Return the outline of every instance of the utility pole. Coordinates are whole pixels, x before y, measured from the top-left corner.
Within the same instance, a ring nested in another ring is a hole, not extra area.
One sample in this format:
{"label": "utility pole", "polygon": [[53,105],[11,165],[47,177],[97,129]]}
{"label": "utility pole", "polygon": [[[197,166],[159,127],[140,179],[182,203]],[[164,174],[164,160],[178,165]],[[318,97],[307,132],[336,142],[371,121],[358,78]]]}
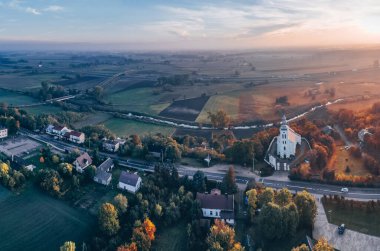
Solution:
{"label": "utility pole", "polygon": [[253,173],[255,170],[255,165],[254,167],[255,163],[255,154],[253,151],[253,156],[252,165],[252,169]]}

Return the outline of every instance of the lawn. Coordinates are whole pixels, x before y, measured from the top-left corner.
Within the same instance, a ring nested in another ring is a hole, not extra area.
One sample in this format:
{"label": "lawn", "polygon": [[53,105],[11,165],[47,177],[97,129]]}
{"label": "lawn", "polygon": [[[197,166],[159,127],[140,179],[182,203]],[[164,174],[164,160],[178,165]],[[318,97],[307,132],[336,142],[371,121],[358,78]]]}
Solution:
{"label": "lawn", "polygon": [[158,125],[145,123],[143,122],[129,120],[117,118],[112,118],[112,119],[105,121],[103,124],[119,137],[122,137],[131,135],[136,134],[141,136],[151,134],[155,134],[160,133],[164,135],[170,135],[174,132],[175,128],[167,126]]}
{"label": "lawn", "polygon": [[344,145],[340,142],[338,142],[334,155],[331,158],[328,165],[330,169],[334,169],[337,173],[345,173],[346,167],[349,166],[350,172],[349,174],[361,176],[365,176],[371,173],[365,168],[362,160],[352,157],[349,153],[349,151],[344,149]]}
{"label": "lawn", "polygon": [[186,250],[187,238],[186,227],[186,223],[182,221],[173,226],[166,228],[160,230],[156,235],[156,240],[154,241],[154,245],[151,250],[160,251],[169,251]]}
{"label": "lawn", "polygon": [[32,186],[28,186],[25,191],[18,195],[11,193],[0,185],[0,210],[2,214],[0,218],[0,250],[4,251],[19,250],[39,250],[43,251],[58,250],[63,243],[68,240],[74,241],[79,245],[90,237],[93,231],[95,224],[95,219],[82,211],[73,208],[63,202],[50,197],[42,193]]}
{"label": "lawn", "polygon": [[323,203],[327,218],[330,223],[337,225],[344,223],[347,228],[356,231],[366,234],[377,236],[380,236],[380,220],[379,216],[380,212],[379,210],[372,212],[367,212],[365,208],[352,208],[348,207],[344,208],[337,205],[329,201]]}

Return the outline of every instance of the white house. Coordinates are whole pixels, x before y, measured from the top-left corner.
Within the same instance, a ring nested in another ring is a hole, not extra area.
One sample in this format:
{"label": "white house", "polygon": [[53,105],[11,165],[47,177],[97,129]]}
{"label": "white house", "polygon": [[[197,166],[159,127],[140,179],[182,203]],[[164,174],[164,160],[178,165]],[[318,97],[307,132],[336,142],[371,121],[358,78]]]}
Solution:
{"label": "white house", "polygon": [[84,169],[92,164],[92,160],[90,156],[89,156],[87,152],[84,153],[78,157],[76,159],[73,163],[73,164],[75,168],[79,173],[83,173]]}
{"label": "white house", "polygon": [[297,144],[301,145],[301,136],[288,126],[287,121],[285,115],[282,118],[279,137],[278,135],[277,138],[277,155],[281,158],[290,158],[291,156],[295,156],[296,152],[296,148]]}
{"label": "white house", "polygon": [[85,134],[81,132],[75,131],[68,131],[70,132],[66,132],[65,137],[68,140],[74,143],[75,143],[79,144],[84,143],[85,139]]}
{"label": "white house", "polygon": [[136,174],[123,171],[122,171],[119,179],[118,188],[125,190],[126,190],[132,193],[136,193],[140,187],[142,181],[140,177]]}
{"label": "white house", "polygon": [[110,152],[117,152],[119,150],[120,146],[123,143],[119,140],[104,140],[102,144],[104,150]]}
{"label": "white house", "polygon": [[97,167],[96,176],[95,174],[94,181],[96,182],[107,186],[108,185],[110,184],[112,178],[112,174],[109,172],[113,169],[114,165],[114,164],[111,158],[107,158],[102,164]]}
{"label": "white house", "polygon": [[222,195],[219,189],[213,189],[210,194],[204,193],[197,193],[196,198],[200,203],[201,208],[202,212],[204,218],[210,218],[221,219],[230,225],[234,225],[234,195]]}
{"label": "white house", "polygon": [[6,128],[0,128],[0,139],[5,138],[8,136],[8,129]]}
{"label": "white house", "polygon": [[54,126],[51,131],[52,134],[55,135],[62,137],[63,137],[64,134],[70,131],[67,127],[63,126]]}

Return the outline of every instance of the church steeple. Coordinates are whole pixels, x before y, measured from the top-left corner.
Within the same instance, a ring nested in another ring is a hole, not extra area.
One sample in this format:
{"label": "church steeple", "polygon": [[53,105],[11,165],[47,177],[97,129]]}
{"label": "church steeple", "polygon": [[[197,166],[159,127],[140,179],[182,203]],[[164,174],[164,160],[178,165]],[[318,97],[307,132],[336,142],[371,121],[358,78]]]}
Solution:
{"label": "church steeple", "polygon": [[285,114],[282,116],[282,120],[281,125],[287,125],[287,122]]}

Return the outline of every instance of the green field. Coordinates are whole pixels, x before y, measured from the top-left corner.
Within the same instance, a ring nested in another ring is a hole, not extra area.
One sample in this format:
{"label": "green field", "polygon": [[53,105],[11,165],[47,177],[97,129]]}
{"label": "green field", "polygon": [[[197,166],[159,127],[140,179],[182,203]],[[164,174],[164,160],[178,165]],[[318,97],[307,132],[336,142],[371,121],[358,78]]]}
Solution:
{"label": "green field", "polygon": [[24,95],[16,93],[3,90],[0,90],[0,102],[2,103],[6,103],[9,105],[22,105],[34,103],[39,101],[31,97]]}
{"label": "green field", "polygon": [[187,237],[186,230],[186,223],[182,222],[171,227],[163,229],[162,231],[158,233],[155,241],[152,250],[159,251],[169,251],[186,250]]}
{"label": "green field", "polygon": [[161,97],[160,95],[152,95],[153,89],[151,88],[138,88],[140,89],[135,89],[118,92],[107,96],[105,100],[112,103],[117,110],[117,108],[121,109],[152,114],[157,114],[167,107],[170,103],[166,101],[162,102],[160,101]]}
{"label": "green field", "polygon": [[328,221],[333,224],[338,225],[344,223],[347,228],[356,231],[366,234],[377,236],[380,236],[380,224],[379,211],[367,212],[365,208],[352,208],[348,207],[344,208],[330,202],[323,203],[326,214]]}
{"label": "green field", "polygon": [[170,135],[174,132],[175,128],[167,126],[164,126],[135,121],[124,119],[116,118],[112,118],[112,119],[105,121],[103,124],[119,137],[129,136],[130,135],[136,134],[142,136],[140,135],[155,134],[160,133],[164,135]]}
{"label": "green field", "polygon": [[75,241],[78,246],[91,235],[94,228],[95,219],[85,213],[75,209],[60,201],[43,194],[39,191],[31,186],[25,191],[18,195],[12,193],[0,186],[0,209],[1,213],[0,222],[0,250],[4,251],[21,250],[58,250],[60,245],[69,240]]}
{"label": "green field", "polygon": [[35,115],[39,115],[45,113],[52,114],[57,113],[62,111],[63,110],[59,107],[50,105],[40,105],[42,106],[37,106],[33,107],[23,108],[23,110],[24,110],[31,114]]}

